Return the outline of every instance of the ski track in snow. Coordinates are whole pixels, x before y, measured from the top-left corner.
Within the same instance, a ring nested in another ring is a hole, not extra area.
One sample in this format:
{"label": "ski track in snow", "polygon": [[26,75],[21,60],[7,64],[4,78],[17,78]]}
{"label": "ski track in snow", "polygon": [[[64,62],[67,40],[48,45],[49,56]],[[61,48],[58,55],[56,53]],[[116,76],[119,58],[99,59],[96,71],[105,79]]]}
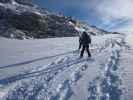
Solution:
{"label": "ski track in snow", "polygon": [[[84,58],[83,59],[79,59],[77,55],[77,52],[73,52],[73,54],[60,57],[56,61],[52,62],[46,67],[43,66],[39,68],[35,69],[34,69],[29,73],[22,74],[4,79],[0,81],[0,83],[4,85],[9,84],[13,82],[17,82],[18,81],[17,85],[13,89],[8,92],[6,96],[3,97],[3,100],[69,100],[69,98],[73,95],[74,95],[72,88],[77,82],[85,74],[81,73],[86,70],[88,67],[88,63],[91,63],[96,62],[92,59],[88,59]],[[92,45],[94,51],[93,52],[93,56],[97,56],[99,54],[103,51],[107,51],[106,50],[111,44],[111,54],[108,60],[108,61],[102,69],[101,67],[101,71],[100,75],[90,82],[88,90],[88,100],[114,100],[113,97],[117,98],[117,100],[121,100],[120,97],[122,93],[121,84],[121,79],[118,66],[120,53],[121,49],[120,48],[121,44],[119,38],[117,38],[113,40],[111,39],[106,39],[106,41],[99,46],[97,43]],[[55,83],[57,78],[58,80],[58,77],[64,77],[62,76],[66,74],[69,76],[65,78],[58,82],[53,85],[54,81]],[[115,92],[115,95],[111,93]],[[22,80],[20,81],[17,80]]]}
{"label": "ski track in snow", "polygon": [[[78,81],[81,76],[80,75],[80,71],[81,71],[85,70],[87,66],[85,65],[78,69],[79,70],[73,71],[72,72],[71,79],[67,80],[66,80],[61,84],[59,84],[55,95],[50,95],[51,91],[48,91],[52,82],[52,79],[59,73],[64,72],[62,71],[69,68],[67,67],[70,67],[74,65],[88,60],[86,58],[82,59],[78,59],[78,57],[76,60],[68,57],[64,57],[62,58],[58,58],[60,59],[56,61],[51,63],[48,68],[48,70],[44,69],[45,70],[48,72],[43,71],[43,69],[37,69],[42,71],[40,72],[42,73],[35,73],[37,74],[35,78],[32,79],[27,81],[21,82],[15,89],[15,91],[11,91],[11,96],[9,92],[9,94],[7,98],[5,98],[10,100],[12,99],[19,100],[23,99],[30,100],[41,100],[41,96],[41,95],[38,95],[38,93],[40,94],[45,92],[46,96],[46,100],[49,100],[50,97],[50,100],[67,100],[64,98],[68,98],[68,94],[69,96],[71,92],[72,93],[70,86],[76,82],[77,81]],[[31,87],[32,92],[26,89],[29,89],[29,85],[34,86],[36,87]],[[19,93],[22,93],[22,95],[26,95],[24,96],[17,96],[20,95]],[[44,93],[42,96],[43,96],[42,98],[45,98]],[[91,63],[94,60],[90,60]],[[8,82],[11,80],[7,79],[7,80]],[[32,80],[34,80],[35,80],[35,84],[34,81],[32,82]],[[44,86],[44,83],[48,83],[46,84]],[[34,88],[37,88],[37,90],[35,89],[34,91]],[[37,77],[40,76],[42,77]],[[32,85],[30,84],[34,84],[33,85]],[[31,95],[28,94],[30,93]],[[75,56],[74,58],[76,58]],[[20,77],[19,78],[20,80]],[[40,79],[37,79],[38,78]],[[47,90],[44,90],[45,89]],[[27,94],[24,94],[25,93]]]}
{"label": "ski track in snow", "polygon": [[[42,89],[47,89],[50,85],[51,80],[56,76],[54,75],[56,75],[62,71],[66,69],[65,68],[74,65],[72,64],[66,63],[65,67],[61,66],[62,64],[60,65],[60,67],[57,68],[57,65],[56,67],[54,66],[55,69],[52,68],[52,75],[49,71],[47,74],[40,73],[47,76],[38,77],[40,78],[36,80],[36,83],[32,83],[32,80],[35,80],[33,79],[27,82],[28,83],[26,87],[25,86],[26,83],[25,82],[19,83],[22,84],[22,87],[18,86],[18,89],[17,86],[15,90],[16,94],[12,93],[14,92],[10,93],[13,95],[11,97],[9,94],[9,100],[13,98],[17,100],[23,99],[26,98],[26,100],[33,100],[33,98],[36,100],[37,98],[35,99],[36,95],[39,95],[35,93],[39,93],[39,91],[42,91],[42,93],[45,91],[40,89],[44,88]],[[77,81],[80,75],[79,76],[80,72],[81,71],[75,72],[73,70],[72,79],[70,80],[65,80],[64,83],[60,84],[59,85],[57,93],[55,96],[51,96],[51,100],[59,100],[59,97],[60,99],[60,100],[64,100],[65,100],[66,96],[66,94],[67,96],[69,92],[70,94],[70,84],[72,84]],[[31,91],[27,90],[24,90],[28,88],[29,90],[29,87],[27,87],[32,84],[35,84],[32,86],[35,86],[35,88],[38,88],[36,89],[34,91],[34,87],[33,87],[32,87],[33,94],[30,97],[29,92]],[[63,63],[64,66],[64,63],[62,62],[66,62],[70,59],[67,57],[65,57],[61,59],[56,62],[53,63],[62,63]],[[26,92],[27,94],[21,98],[18,97],[19,94],[17,93],[22,92],[22,94]],[[79,63],[87,60],[85,59],[77,61],[73,64]],[[49,91],[48,94],[47,93],[46,98],[49,98]],[[47,86],[43,86],[44,83],[48,83],[44,85],[46,85]],[[65,95],[63,97],[62,90]],[[39,97],[39,100],[42,100],[40,99],[41,97],[41,96],[37,96]],[[82,70],[85,69],[85,67],[83,66],[84,68],[82,68]],[[39,84],[40,84],[42,85],[39,85],[39,88],[38,85]],[[44,95],[43,93],[43,97],[44,99]],[[41,84],[41,80],[42,82],[42,84]],[[53,64],[52,62],[51,65]],[[61,98],[65,98],[63,99],[62,99]],[[52,99],[53,98],[55,99]]]}
{"label": "ski track in snow", "polygon": [[121,69],[119,65],[119,60],[122,44],[123,46],[123,41],[122,39],[120,44],[120,41],[116,41],[112,42],[112,45],[110,57],[109,57],[107,62],[104,67],[101,68],[100,70],[101,70],[99,74],[100,75],[95,78],[90,82],[89,81],[88,93],[89,91],[88,100],[123,100],[122,98],[124,97],[122,97],[124,94],[123,95],[124,91],[124,87],[122,85],[122,80],[121,75],[122,77],[122,72],[120,71]]}
{"label": "ski track in snow", "polygon": [[[13,76],[3,79],[0,80],[0,84],[3,85],[5,85],[19,80],[31,77],[38,76],[42,75],[43,73],[43,76],[46,72],[46,74],[52,72],[53,70],[57,71],[55,70],[59,70],[65,67],[74,65],[75,64],[81,63],[82,62],[87,60],[85,59],[81,59],[83,60],[78,59],[78,55],[76,58],[76,56],[70,59],[71,58],[67,56],[64,56],[64,58],[58,57],[60,58],[56,61],[51,63],[46,67],[41,66],[43,67],[40,69],[36,68],[38,69],[33,69],[31,72],[17,75]],[[102,47],[95,45],[97,44],[93,45],[96,46],[95,49],[96,47],[95,52],[93,49],[93,53],[94,52],[96,53],[92,55],[94,56],[95,55],[98,53],[102,52],[102,50],[106,48],[108,46],[109,42],[105,42],[104,46]],[[66,55],[66,54],[68,55],[69,53],[69,56],[73,56],[74,54],[77,55],[78,53],[78,52],[76,49],[75,51],[71,51],[66,53],[55,55],[56,56],[44,57],[47,59],[51,58],[52,57]],[[65,60],[63,59],[68,59],[70,60],[62,62],[62,60]],[[7,67],[11,67],[9,66],[3,66],[5,67],[0,67],[0,69]],[[35,60],[32,60],[30,61],[27,62],[30,63],[34,61]],[[20,63],[19,64],[15,64],[15,65],[19,65]],[[44,58],[40,58],[40,59],[44,59]],[[58,61],[59,59],[60,61]],[[25,61],[24,63],[26,63]]]}

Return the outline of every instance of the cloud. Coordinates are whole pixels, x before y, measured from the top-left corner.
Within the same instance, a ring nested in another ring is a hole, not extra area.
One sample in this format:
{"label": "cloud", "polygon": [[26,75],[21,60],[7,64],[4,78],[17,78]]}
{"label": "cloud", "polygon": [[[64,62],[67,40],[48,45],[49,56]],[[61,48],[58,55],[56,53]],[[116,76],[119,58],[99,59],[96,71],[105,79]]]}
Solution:
{"label": "cloud", "polygon": [[101,2],[94,3],[98,6],[95,6],[95,11],[99,17],[102,22],[102,27],[103,27],[110,30],[115,31],[133,31],[132,27],[133,25],[133,9],[132,11],[133,0],[101,0]]}
{"label": "cloud", "polygon": [[132,8],[133,4],[133,0],[37,0],[39,1],[35,0],[33,1],[40,2],[40,6],[41,5],[51,10],[52,11],[56,12],[60,12],[67,16],[73,16],[73,17],[82,21],[87,21],[85,22],[92,24],[90,25],[95,25],[101,28],[112,31],[116,31],[123,32],[127,31],[132,32],[133,30],[132,28],[133,24],[133,12]]}
{"label": "cloud", "polygon": [[127,33],[132,33],[133,31],[133,20],[131,21],[129,21],[123,25],[118,28],[115,29],[115,31]]}
{"label": "cloud", "polygon": [[[133,9],[132,11],[133,4],[133,0],[81,0],[83,1],[79,0],[67,0],[72,2],[67,3],[69,4],[67,5],[72,6],[76,8],[78,7],[82,9],[81,12],[83,12],[83,10],[86,14],[83,15],[86,16],[84,20],[88,21],[87,20],[88,17],[89,21],[87,22],[92,22],[90,21],[91,19],[89,18],[94,17],[94,19],[92,21],[98,25],[98,26],[107,30],[113,31],[124,32],[133,32]],[[87,10],[88,11],[88,15],[87,12]],[[99,20],[99,24],[98,22]]]}

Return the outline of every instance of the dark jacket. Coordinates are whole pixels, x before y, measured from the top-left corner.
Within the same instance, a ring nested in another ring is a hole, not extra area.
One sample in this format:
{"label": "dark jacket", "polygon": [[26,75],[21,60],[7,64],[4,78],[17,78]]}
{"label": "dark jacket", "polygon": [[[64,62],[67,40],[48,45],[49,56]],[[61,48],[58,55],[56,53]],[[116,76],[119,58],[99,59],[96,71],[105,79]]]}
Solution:
{"label": "dark jacket", "polygon": [[84,33],[80,36],[79,41],[79,50],[83,44],[83,46],[89,46],[87,45],[91,44],[91,39],[89,35],[85,32],[82,32]]}

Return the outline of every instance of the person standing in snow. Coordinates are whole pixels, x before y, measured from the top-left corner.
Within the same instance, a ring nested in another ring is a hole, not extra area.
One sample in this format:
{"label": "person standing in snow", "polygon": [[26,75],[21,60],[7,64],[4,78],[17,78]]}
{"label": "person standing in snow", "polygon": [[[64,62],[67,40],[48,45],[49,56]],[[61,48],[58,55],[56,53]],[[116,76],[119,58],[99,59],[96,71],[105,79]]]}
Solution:
{"label": "person standing in snow", "polygon": [[80,37],[79,38],[79,50],[82,48],[80,55],[80,58],[82,58],[85,50],[87,51],[88,55],[88,57],[91,57],[91,54],[89,48],[89,44],[91,44],[91,39],[89,35],[88,36],[87,32],[84,31]]}

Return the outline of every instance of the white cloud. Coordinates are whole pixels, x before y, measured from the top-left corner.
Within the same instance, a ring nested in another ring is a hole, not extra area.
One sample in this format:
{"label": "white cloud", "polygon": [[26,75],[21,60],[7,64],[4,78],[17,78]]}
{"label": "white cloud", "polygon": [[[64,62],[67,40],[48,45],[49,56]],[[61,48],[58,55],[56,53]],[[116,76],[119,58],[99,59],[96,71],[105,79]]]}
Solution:
{"label": "white cloud", "polygon": [[127,25],[121,26],[121,27],[114,30],[115,31],[127,33],[133,33],[133,21],[129,21],[129,22],[125,24]]}
{"label": "white cloud", "polygon": [[[66,15],[70,13],[70,11],[73,17],[73,15],[78,16],[78,19],[80,19],[84,21],[89,22],[92,24],[98,25],[101,28],[105,28],[106,30],[119,31],[133,31],[132,26],[133,28],[133,0],[45,0],[43,1],[47,1],[48,5],[56,8],[55,6],[58,6],[57,9],[55,10],[64,11]],[[38,1],[42,1],[44,0],[40,0]]]}
{"label": "white cloud", "polygon": [[[102,2],[98,2],[97,0],[93,0],[97,2],[98,3],[94,3],[97,5],[93,7],[96,7],[94,8],[97,14],[102,21],[102,25],[105,26],[107,26],[107,29],[110,29],[114,31],[133,31],[132,26],[133,28],[133,9],[132,11],[133,4],[133,0],[99,0]],[[126,25],[122,25],[121,27],[121,24],[125,24],[126,22]],[[120,26],[118,28],[117,24],[118,25]],[[116,29],[115,26],[117,26],[117,27]]]}

